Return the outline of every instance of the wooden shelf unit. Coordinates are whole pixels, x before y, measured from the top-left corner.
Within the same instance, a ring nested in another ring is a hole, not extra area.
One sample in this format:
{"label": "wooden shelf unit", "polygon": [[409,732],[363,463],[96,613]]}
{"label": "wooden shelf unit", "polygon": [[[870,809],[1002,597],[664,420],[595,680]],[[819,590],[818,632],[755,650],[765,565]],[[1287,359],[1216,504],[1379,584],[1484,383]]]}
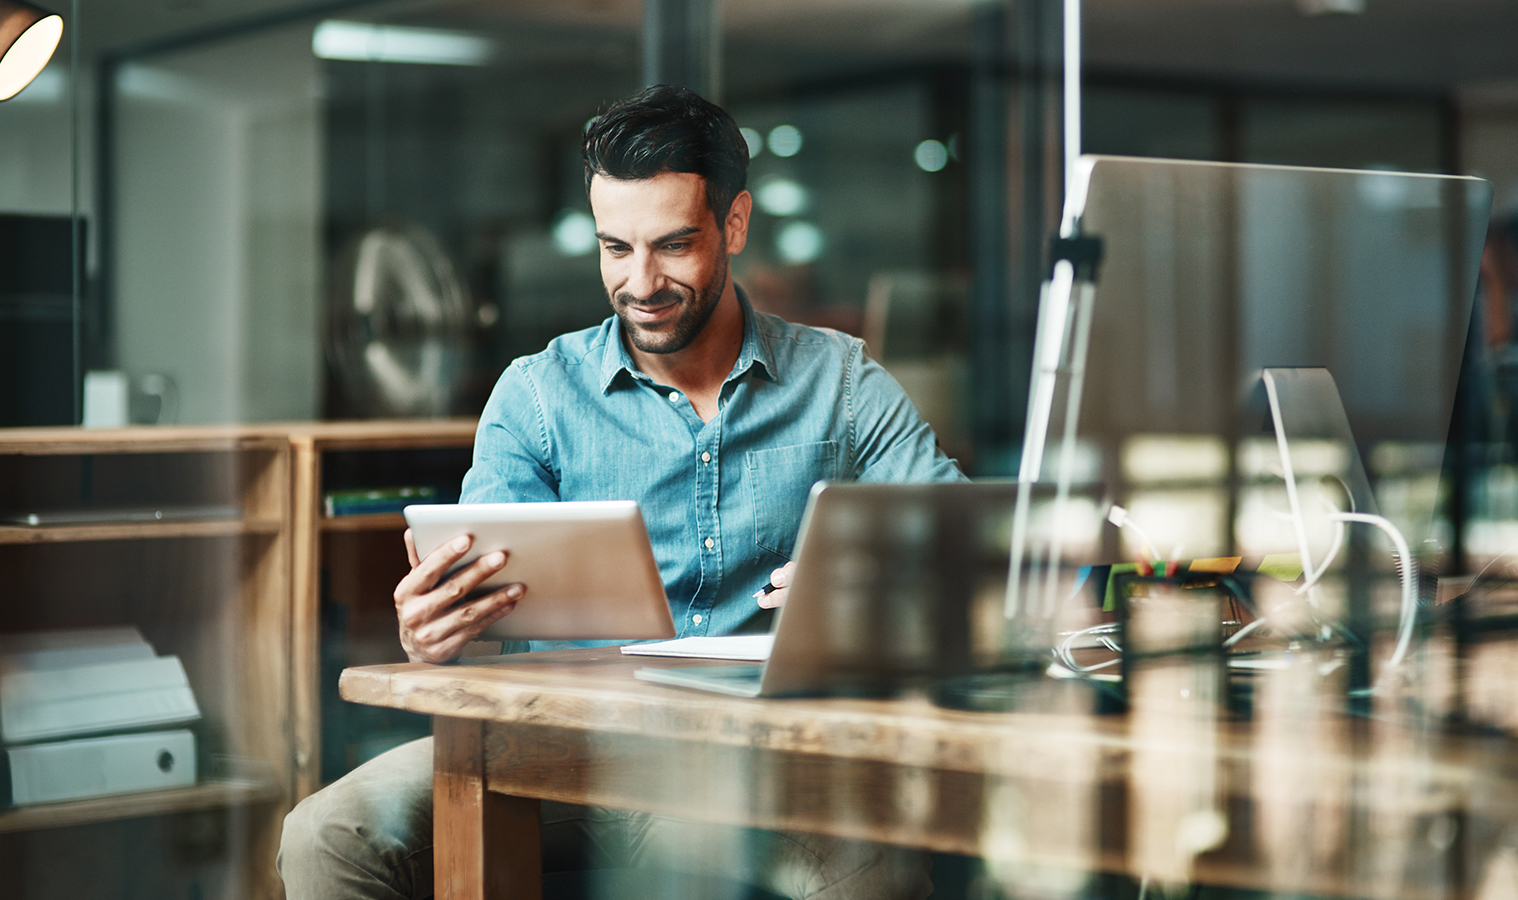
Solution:
{"label": "wooden shelf unit", "polygon": [[380,513],[340,516],[323,516],[320,521],[320,530],[324,532],[335,531],[400,531],[405,529],[405,519],[401,513]]}
{"label": "wooden shelf unit", "polygon": [[272,782],[255,780],[219,780],[211,779],[188,788],[94,798],[69,802],[33,806],[0,811],[0,834],[99,823],[179,813],[274,803],[282,798],[280,787]]}
{"label": "wooden shelf unit", "polygon": [[[60,511],[105,510],[107,519],[87,524],[0,527],[0,633],[103,626],[137,626],[159,654],[175,654],[183,662],[203,718],[194,725],[202,780],[191,788],[96,798],[0,811],[0,838],[23,842],[7,852],[24,853],[31,833],[88,826],[91,839],[131,846],[141,826],[129,822],[210,811],[235,840],[218,859],[240,895],[275,900],[283,895],[273,864],[282,816],[296,797],[291,738],[291,446],[284,436],[259,429],[229,427],[108,429],[50,428],[0,430],[0,512],[9,516]],[[126,508],[236,509],[241,515],[205,519],[110,521],[108,511]],[[173,868],[167,860],[132,859],[121,872],[99,872],[100,896],[111,897],[121,881],[141,877],[141,866]],[[227,781],[208,777],[210,759],[230,759],[237,770],[260,772],[258,778]]]}
{"label": "wooden shelf unit", "polygon": [[[467,461],[477,426],[475,419],[449,419],[328,423],[291,427],[288,432],[293,454],[293,609],[292,660],[296,692],[293,698],[296,796],[301,798],[323,786],[323,721],[338,712],[328,707],[337,702],[335,676],[323,682],[323,594],[356,611],[349,627],[368,638],[364,646],[349,648],[348,664],[404,659],[397,640],[391,593],[406,564],[401,536],[406,524],[399,513],[328,517],[323,514],[323,496],[328,490],[401,486],[360,480],[361,474],[339,472],[342,463],[389,461],[394,465],[379,467],[407,482],[413,472],[406,459],[440,450]],[[452,465],[447,477],[455,491],[464,471]]]}
{"label": "wooden shelf unit", "polygon": [[0,544],[71,543],[94,541],[152,539],[179,537],[207,537],[249,535],[276,535],[283,529],[285,523],[278,520],[241,518],[162,522],[125,522],[82,525],[34,526],[0,526]]}
{"label": "wooden shelf unit", "polygon": [[[363,641],[352,662],[381,662],[399,655],[389,594],[405,565],[400,514],[323,517],[321,500],[325,490],[388,486],[361,482],[373,470],[406,482],[417,465],[456,490],[474,438],[475,420],[454,419],[106,429],[56,428],[0,429],[0,515],[136,508],[237,508],[242,514],[203,519],[0,526],[0,633],[136,624],[159,653],[180,656],[204,716],[196,727],[200,759],[230,758],[233,772],[257,772],[257,777],[228,779],[205,776],[195,787],[0,810],[0,872],[11,859],[34,865],[70,865],[73,828],[93,842],[185,816],[213,815],[242,843],[226,850],[227,864],[238,868],[225,881],[234,896],[273,900],[284,897],[274,866],[283,814],[321,785],[323,695],[336,696],[335,683],[322,685],[322,583],[334,583],[343,601],[363,610]],[[100,872],[100,898],[120,896],[111,872]],[[136,859],[130,878],[173,863]],[[55,834],[49,840],[6,847],[6,843]],[[441,470],[429,454],[446,454]]]}

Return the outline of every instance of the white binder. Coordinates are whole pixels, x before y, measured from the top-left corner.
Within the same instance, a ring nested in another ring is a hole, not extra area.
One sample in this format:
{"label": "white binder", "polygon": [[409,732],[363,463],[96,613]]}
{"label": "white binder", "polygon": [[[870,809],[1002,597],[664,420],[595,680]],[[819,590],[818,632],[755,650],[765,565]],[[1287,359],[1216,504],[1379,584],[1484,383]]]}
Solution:
{"label": "white binder", "polygon": [[185,729],[70,740],[8,748],[12,801],[16,805],[63,801],[116,794],[192,786],[196,780],[195,742],[193,734]]}
{"label": "white binder", "polygon": [[181,662],[175,655],[32,671],[16,671],[0,674],[0,741],[13,744],[131,729],[185,723],[199,719],[200,713]]}
{"label": "white binder", "polygon": [[135,659],[152,659],[156,654],[137,628],[130,626],[42,631],[0,635],[0,674],[16,671],[34,671]]}

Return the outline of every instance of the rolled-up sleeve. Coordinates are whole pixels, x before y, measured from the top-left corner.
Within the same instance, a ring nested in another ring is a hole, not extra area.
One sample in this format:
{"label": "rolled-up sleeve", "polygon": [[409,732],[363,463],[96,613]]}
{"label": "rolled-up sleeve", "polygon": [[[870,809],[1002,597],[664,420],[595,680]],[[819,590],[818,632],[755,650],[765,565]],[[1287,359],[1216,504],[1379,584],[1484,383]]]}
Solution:
{"label": "rolled-up sleeve", "polygon": [[865,355],[862,342],[855,341],[846,364],[845,397],[849,406],[850,454],[854,477],[861,482],[923,483],[967,480],[955,462],[941,451],[931,428],[922,418],[900,384],[879,364]]}
{"label": "rolled-up sleeve", "polygon": [[541,403],[528,366],[514,362],[497,382],[480,420],[473,449],[472,466],[462,481],[461,503],[555,501],[559,499],[559,479],[551,458],[552,450]]}

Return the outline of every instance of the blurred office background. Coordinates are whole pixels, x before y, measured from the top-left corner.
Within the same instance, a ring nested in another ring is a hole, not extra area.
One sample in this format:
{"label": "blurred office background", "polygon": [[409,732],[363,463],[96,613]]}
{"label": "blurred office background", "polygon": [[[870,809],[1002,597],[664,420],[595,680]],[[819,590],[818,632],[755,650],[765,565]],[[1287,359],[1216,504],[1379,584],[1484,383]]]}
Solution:
{"label": "blurred office background", "polygon": [[[1017,471],[1039,288],[1062,201],[1060,4],[1054,0],[329,0],[74,0],[63,47],[36,82],[0,108],[0,351],[0,426],[79,423],[86,371],[125,372],[131,422],[171,424],[475,415],[505,365],[607,315],[577,149],[585,125],[607,103],[656,80],[696,85],[732,112],[750,141],[756,213],[749,245],[733,269],[759,308],[865,337],[971,475],[1008,475]],[[1518,53],[1518,4],[1496,0],[1086,0],[1083,149],[1094,153],[1478,175],[1491,180],[1495,196],[1454,443],[1457,480],[1440,482],[1440,445],[1397,440],[1395,423],[1360,449],[1381,497],[1443,510],[1452,571],[1475,572],[1518,546],[1518,462],[1512,449],[1518,388]],[[1099,452],[1091,471],[1122,474],[1120,500],[1165,530],[1158,543],[1227,555],[1229,458],[1244,451],[1201,436],[1157,433]]]}
{"label": "blurred office background", "polygon": [[[576,149],[583,127],[602,105],[655,79],[688,81],[717,96],[749,131],[758,212],[749,249],[735,262],[738,277],[762,308],[865,336],[938,428],[945,446],[979,475],[1012,471],[1020,433],[1036,294],[1060,200],[1059,6],[1049,1],[888,0],[884,2],[532,1],[287,3],[274,0],[82,1],[67,44],[35,84],[0,108],[0,214],[77,217],[83,222],[78,301],[46,304],[30,289],[33,310],[8,317],[52,321],[76,360],[11,374],[36,409],[7,411],[11,424],[78,421],[79,371],[112,368],[132,377],[134,419],[196,423],[476,413],[499,370],[563,331],[595,323],[605,315]],[[1512,242],[1505,232],[1518,203],[1518,66],[1506,44],[1518,11],[1496,0],[1243,0],[1239,2],[1094,2],[1086,4],[1084,150],[1116,154],[1481,174],[1497,186],[1490,287],[1511,290]],[[1486,344],[1495,351],[1512,329],[1505,303],[1491,302]],[[379,272],[375,297],[354,298],[356,270]],[[393,287],[409,268],[425,274],[422,296]],[[353,304],[377,304],[381,314],[356,315]]]}
{"label": "blurred office background", "polygon": [[[134,418],[187,423],[474,413],[508,361],[604,316],[576,149],[582,128],[601,106],[652,79],[685,80],[715,95],[750,130],[756,235],[735,270],[761,307],[865,336],[911,391],[950,449],[978,474],[1010,472],[1018,443],[1037,286],[1060,199],[1059,6],[1049,0],[899,0],[817,3],[663,0],[288,3],[277,0],[82,1],[73,26],[77,63],[65,47],[36,83],[0,109],[0,213],[79,217],[85,224],[78,301],[27,315],[77,318],[77,370],[119,369],[134,378]],[[1086,6],[1084,150],[1101,153],[1480,174],[1497,185],[1493,285],[1511,284],[1511,241],[1500,237],[1518,202],[1518,66],[1505,43],[1518,11],[1496,0],[1245,0],[1230,2],[1089,2]],[[14,377],[45,409],[9,412],[12,423],[76,420],[77,371],[65,386],[59,365]],[[354,323],[354,271],[366,264],[384,274],[419,267],[435,289],[419,301],[380,282],[377,302],[390,313]],[[1503,311],[1488,342],[1512,332]]]}

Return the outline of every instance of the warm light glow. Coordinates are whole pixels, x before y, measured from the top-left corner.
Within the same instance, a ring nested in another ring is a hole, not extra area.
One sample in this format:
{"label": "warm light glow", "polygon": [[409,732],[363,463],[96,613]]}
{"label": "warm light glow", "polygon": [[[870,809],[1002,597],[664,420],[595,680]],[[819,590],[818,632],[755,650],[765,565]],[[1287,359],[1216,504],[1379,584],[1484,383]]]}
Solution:
{"label": "warm light glow", "polygon": [[8,99],[26,87],[48,63],[61,38],[63,30],[63,20],[58,15],[48,15],[36,22],[22,33],[9,48],[0,55],[0,101]]}
{"label": "warm light glow", "polygon": [[1137,434],[1125,441],[1121,449],[1120,463],[1125,478],[1136,484],[1146,485],[1171,482],[1218,482],[1227,475],[1228,451],[1223,439],[1210,435],[1157,434]]}

